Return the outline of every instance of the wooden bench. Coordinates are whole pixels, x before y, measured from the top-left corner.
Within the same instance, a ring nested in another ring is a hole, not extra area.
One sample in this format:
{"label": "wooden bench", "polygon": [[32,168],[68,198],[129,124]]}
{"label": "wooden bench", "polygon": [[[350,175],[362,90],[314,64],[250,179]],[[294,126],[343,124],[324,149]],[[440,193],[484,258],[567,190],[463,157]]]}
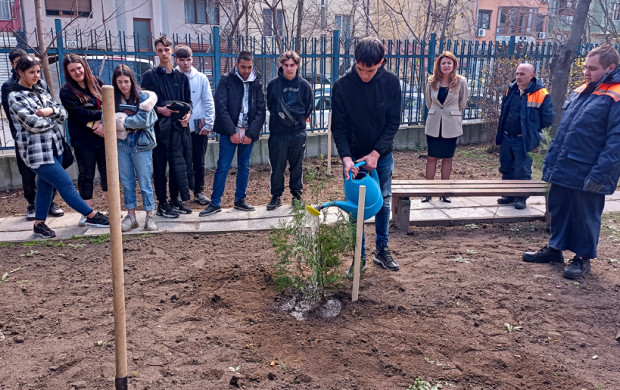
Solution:
{"label": "wooden bench", "polygon": [[420,198],[426,196],[437,197],[441,196],[458,197],[483,196],[517,196],[546,195],[548,188],[548,183],[538,180],[392,180],[392,218],[397,228],[401,230],[408,230],[410,215],[410,197]]}

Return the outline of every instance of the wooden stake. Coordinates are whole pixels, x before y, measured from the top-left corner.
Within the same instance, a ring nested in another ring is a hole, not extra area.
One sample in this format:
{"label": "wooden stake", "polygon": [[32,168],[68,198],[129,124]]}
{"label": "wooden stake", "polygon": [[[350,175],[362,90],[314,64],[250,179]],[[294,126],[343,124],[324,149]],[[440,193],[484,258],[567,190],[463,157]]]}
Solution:
{"label": "wooden stake", "polygon": [[332,150],[332,138],[331,129],[332,117],[332,113],[333,112],[329,111],[328,118],[327,140],[327,174],[331,176],[331,168]]}
{"label": "wooden stake", "polygon": [[362,185],[359,187],[358,200],[358,207],[356,225],[356,242],[354,258],[352,302],[356,302],[358,300],[360,279],[361,259],[362,240],[363,236],[364,216],[366,186]]}
{"label": "wooden stake", "polygon": [[113,291],[114,316],[115,332],[115,349],[116,367],[115,390],[127,390],[128,386],[127,381],[128,372],[127,367],[126,333],[124,283],[123,262],[123,247],[122,240],[118,159],[114,102],[114,87],[107,85],[103,85],[103,118],[105,138],[106,168],[107,174],[109,211]]}

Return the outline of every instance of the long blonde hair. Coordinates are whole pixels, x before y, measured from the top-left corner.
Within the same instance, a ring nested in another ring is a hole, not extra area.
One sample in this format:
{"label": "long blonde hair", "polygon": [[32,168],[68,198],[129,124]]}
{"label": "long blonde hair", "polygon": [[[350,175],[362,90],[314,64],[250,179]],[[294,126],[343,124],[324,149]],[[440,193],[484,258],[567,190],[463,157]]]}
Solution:
{"label": "long blonde hair", "polygon": [[455,91],[460,81],[460,76],[456,73],[458,65],[458,61],[456,57],[452,52],[448,51],[444,51],[435,59],[433,70],[433,74],[429,77],[429,81],[430,85],[433,90],[438,90],[441,78],[442,72],[441,74],[440,63],[443,58],[448,58],[452,60],[454,64],[453,69],[449,76],[449,88],[451,91]]}

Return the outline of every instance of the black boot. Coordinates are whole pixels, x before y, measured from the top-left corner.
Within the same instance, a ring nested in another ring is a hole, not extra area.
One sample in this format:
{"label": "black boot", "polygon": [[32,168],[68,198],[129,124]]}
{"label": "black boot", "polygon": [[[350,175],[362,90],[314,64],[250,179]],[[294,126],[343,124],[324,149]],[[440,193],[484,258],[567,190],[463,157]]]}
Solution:
{"label": "black boot", "polygon": [[564,259],[562,253],[562,251],[552,248],[546,245],[537,252],[524,252],[522,256],[523,261],[527,262],[536,263],[563,263]]}
{"label": "black boot", "polygon": [[570,265],[564,269],[563,273],[563,277],[569,279],[577,279],[582,277],[586,274],[589,274],[591,271],[590,259],[575,256],[572,261]]}

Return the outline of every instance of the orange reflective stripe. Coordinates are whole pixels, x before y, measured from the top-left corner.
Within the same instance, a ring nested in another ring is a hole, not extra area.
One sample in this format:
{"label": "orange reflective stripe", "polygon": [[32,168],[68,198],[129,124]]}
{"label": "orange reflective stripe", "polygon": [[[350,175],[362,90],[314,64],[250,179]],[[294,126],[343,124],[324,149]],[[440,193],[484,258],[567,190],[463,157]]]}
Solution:
{"label": "orange reflective stripe", "polygon": [[587,86],[587,83],[585,83],[574,90],[576,91],[574,92],[580,93],[584,91]]}
{"label": "orange reflective stripe", "polygon": [[598,95],[606,95],[611,97],[616,102],[620,101],[620,84],[614,84],[602,83],[593,93],[593,94]]}
{"label": "orange reflective stripe", "polygon": [[529,106],[533,106],[538,107],[543,103],[544,99],[549,93],[546,88],[543,88],[533,93],[529,94],[528,93],[527,104]]}

